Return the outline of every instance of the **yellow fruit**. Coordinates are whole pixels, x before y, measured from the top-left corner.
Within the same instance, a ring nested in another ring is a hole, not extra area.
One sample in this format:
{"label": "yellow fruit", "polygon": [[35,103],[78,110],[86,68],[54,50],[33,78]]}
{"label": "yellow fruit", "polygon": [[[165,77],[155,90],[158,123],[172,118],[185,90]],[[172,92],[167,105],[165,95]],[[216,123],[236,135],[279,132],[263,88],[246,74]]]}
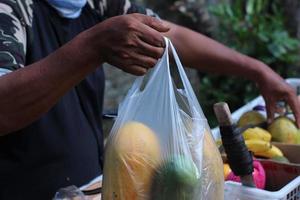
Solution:
{"label": "yellow fruit", "polygon": [[290,163],[288,159],[286,157],[282,156],[275,156],[271,158],[274,162],[275,161],[285,163]]}
{"label": "yellow fruit", "polygon": [[[206,195],[201,199],[223,199],[224,197],[224,172],[222,169],[223,161],[222,161],[220,153],[216,145],[214,140],[211,135],[210,131],[205,131],[204,139],[203,158],[202,173],[201,180],[203,181],[202,185],[206,185],[206,186],[210,185],[214,187],[211,187],[205,188],[206,192],[205,193]],[[203,186],[203,190],[204,192],[204,188]]]}
{"label": "yellow fruit", "polygon": [[239,126],[237,127],[243,127],[247,125],[256,125],[266,121],[266,119],[263,115],[256,111],[250,111],[246,112],[242,115],[238,121],[237,125]]}
{"label": "yellow fruit", "polygon": [[[203,147],[202,168],[201,181],[202,191],[206,191],[198,195],[200,199],[209,199],[216,200],[224,198],[224,179],[223,162],[220,153],[216,144],[209,130],[205,130],[204,133]],[[198,151],[197,147],[199,143],[197,139],[193,138],[189,133],[188,137],[192,142],[189,143],[190,148],[194,161],[197,161]],[[187,120],[186,123],[186,127],[188,127],[189,132],[193,129],[193,125],[191,121]],[[212,186],[214,187],[209,187]]]}
{"label": "yellow fruit", "polygon": [[254,140],[245,140],[245,143],[248,149],[254,153],[256,155],[257,152],[263,152],[268,151],[271,147],[271,146],[270,142],[268,142],[261,140],[256,140],[252,139]]}
{"label": "yellow fruit", "polygon": [[224,165],[223,163],[224,175],[224,180],[226,180],[227,176],[230,174],[231,170],[230,166],[228,165],[230,164],[225,163]]}
{"label": "yellow fruit", "polygon": [[299,129],[298,129],[293,121],[286,117],[277,117],[268,128],[268,130],[271,134],[272,136],[272,140],[274,141],[292,144],[297,144],[299,141],[299,135],[300,137]]}
{"label": "yellow fruit", "polygon": [[271,141],[271,134],[267,131],[261,128],[257,127],[253,128],[249,128],[243,132],[243,136],[245,140],[249,140],[253,139],[257,140],[261,140],[269,142]]}
{"label": "yellow fruit", "polygon": [[283,155],[282,151],[277,147],[274,145],[272,145],[270,149],[266,151],[262,152],[256,152],[255,154],[256,156],[260,156],[268,158],[278,157],[278,156],[282,157]]}
{"label": "yellow fruit", "polygon": [[151,188],[152,178],[155,171],[161,160],[160,156],[161,154],[159,141],[156,135],[150,128],[143,124],[138,122],[129,122],[120,129],[116,135],[117,136],[107,144],[107,148],[105,154],[104,176],[103,185],[103,198],[107,200],[115,199],[116,200],[132,200],[149,199],[149,192]]}

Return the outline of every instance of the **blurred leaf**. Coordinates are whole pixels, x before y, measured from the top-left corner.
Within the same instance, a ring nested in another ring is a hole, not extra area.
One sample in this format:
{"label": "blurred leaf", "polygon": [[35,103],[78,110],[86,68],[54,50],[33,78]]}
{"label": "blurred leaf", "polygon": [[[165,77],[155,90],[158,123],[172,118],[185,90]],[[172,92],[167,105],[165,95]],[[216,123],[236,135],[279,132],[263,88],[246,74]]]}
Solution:
{"label": "blurred leaf", "polygon": [[254,8],[255,0],[248,0],[246,4],[246,12],[248,15],[252,15],[253,14]]}

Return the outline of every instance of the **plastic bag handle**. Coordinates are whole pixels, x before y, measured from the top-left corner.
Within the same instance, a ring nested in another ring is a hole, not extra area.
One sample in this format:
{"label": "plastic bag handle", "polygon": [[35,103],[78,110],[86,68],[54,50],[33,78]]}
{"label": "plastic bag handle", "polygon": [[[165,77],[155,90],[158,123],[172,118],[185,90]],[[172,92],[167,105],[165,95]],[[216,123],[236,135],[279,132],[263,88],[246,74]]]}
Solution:
{"label": "plastic bag handle", "polygon": [[[164,38],[166,42],[166,50],[170,45],[171,52],[174,58],[179,74],[181,81],[182,81],[186,96],[187,96],[191,105],[189,106],[196,106],[198,110],[202,110],[199,104],[195,105],[196,102],[198,102],[197,98],[194,92],[187,76],[184,70],[184,68],[175,49],[175,48],[170,40],[166,37],[164,37]],[[194,116],[198,116],[199,113],[195,111]],[[199,117],[201,117],[200,115]],[[169,57],[168,58],[169,60]],[[168,62],[169,64],[169,61]],[[169,65],[168,66],[169,68]]]}
{"label": "plastic bag handle", "polygon": [[[150,86],[152,81],[155,81],[155,77],[159,75],[158,73],[164,73],[164,79],[167,80],[170,87],[171,89],[173,82],[172,84],[172,79],[170,70],[169,57],[169,49],[173,56],[179,73],[180,78],[183,84],[184,90],[191,107],[198,107],[194,110],[202,110],[199,104],[198,104],[194,102],[198,102],[197,98],[193,91],[192,87],[185,72],[178,55],[171,41],[166,37],[164,37],[165,43],[165,50],[162,57],[159,59],[156,65],[152,70],[150,73],[151,73],[149,80],[146,84],[144,91],[147,90],[147,87]],[[142,85],[145,78],[145,74],[144,76],[138,77],[133,84],[127,95],[132,97],[137,95],[137,94],[141,92],[140,89]],[[195,116],[201,117],[198,112],[195,112],[194,115]],[[173,96],[174,92],[174,91],[170,91]]]}
{"label": "plastic bag handle", "polygon": [[[153,74],[152,76],[158,71],[160,67],[166,67],[170,68],[169,61],[169,48],[171,49],[171,53],[173,54],[175,62],[179,72],[180,77],[183,83],[184,88],[190,90],[192,90],[192,88],[190,84],[187,80],[188,80],[188,77],[186,75],[183,67],[176,51],[171,41],[166,37],[164,37],[165,43],[165,50],[161,59],[158,60],[158,62],[154,68]],[[137,78],[133,84],[132,89],[131,87],[133,93],[139,91],[145,77],[145,75]],[[162,66],[160,63],[164,61],[166,58],[167,64],[167,66]],[[168,75],[171,78],[169,69],[168,71]]]}
{"label": "plastic bag handle", "polygon": [[[169,68],[169,62],[168,54],[169,40],[165,37],[164,36],[165,41],[165,45],[166,45],[164,52],[162,56],[158,61],[155,66],[152,72],[151,71],[152,75],[150,76],[154,76],[158,73],[159,69],[164,65],[160,64],[163,62],[167,62],[167,64],[168,68]],[[140,89],[145,78],[145,75],[144,75],[137,78],[136,79],[133,84],[131,88],[127,94],[131,96],[138,93],[139,91],[140,93]],[[168,76],[170,76],[170,74],[169,69],[168,70]],[[148,83],[146,86],[149,84],[149,81]]]}

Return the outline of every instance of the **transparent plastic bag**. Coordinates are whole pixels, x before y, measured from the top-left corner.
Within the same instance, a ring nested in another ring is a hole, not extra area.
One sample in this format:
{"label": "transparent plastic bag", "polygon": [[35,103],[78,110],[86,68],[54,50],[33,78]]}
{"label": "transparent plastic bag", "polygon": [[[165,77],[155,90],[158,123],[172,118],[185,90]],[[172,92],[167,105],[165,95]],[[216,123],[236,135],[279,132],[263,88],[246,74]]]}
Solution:
{"label": "transparent plastic bag", "polygon": [[[103,182],[103,200],[196,200],[205,199],[218,200],[224,198],[223,180],[223,165],[217,148],[213,140],[205,117],[190,84],[175,50],[170,40],[166,38],[166,48],[164,54],[150,73],[148,77],[138,77],[119,108],[119,113],[108,139],[105,150],[105,156]],[[170,72],[169,53],[170,49],[173,55],[183,87],[180,89],[176,88]]]}
{"label": "transparent plastic bag", "polygon": [[59,189],[56,193],[54,198],[52,199],[55,200],[87,200],[87,199],[84,195],[82,191],[78,188],[76,186],[72,185],[64,188]]}

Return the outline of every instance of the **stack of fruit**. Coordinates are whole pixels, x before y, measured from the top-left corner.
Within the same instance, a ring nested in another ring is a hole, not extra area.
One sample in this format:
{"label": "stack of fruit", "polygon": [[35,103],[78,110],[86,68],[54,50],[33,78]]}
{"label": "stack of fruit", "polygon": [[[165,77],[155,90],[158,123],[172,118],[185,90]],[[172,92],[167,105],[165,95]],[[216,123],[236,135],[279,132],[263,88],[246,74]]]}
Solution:
{"label": "stack of fruit", "polygon": [[294,121],[286,116],[282,115],[276,118],[271,124],[267,125],[266,120],[261,110],[262,106],[258,106],[260,109],[260,111],[254,110],[246,112],[242,115],[238,121],[237,126],[242,127],[252,126],[254,128],[249,128],[244,131],[243,134],[246,144],[249,150],[253,152],[255,156],[263,157],[285,162],[287,161],[280,149],[275,146],[271,144],[271,141],[292,144],[300,144],[300,130],[296,126]]}
{"label": "stack of fruit", "polygon": [[[114,140],[109,140],[106,147],[103,183],[103,191],[102,195],[105,200],[146,200],[150,199],[161,200],[186,200],[195,199],[195,195],[199,200],[203,196],[207,199],[221,199],[224,195],[222,166],[222,162],[217,148],[209,132],[205,131],[204,135],[203,152],[203,159],[201,173],[201,177],[199,177],[199,171],[193,159],[194,153],[198,152],[191,149],[191,155],[187,153],[185,155],[180,152],[178,148],[163,152],[158,135],[151,128],[144,124],[139,122],[132,121],[126,123],[117,132]],[[206,191],[200,195],[201,191]]]}
{"label": "stack of fruit", "polygon": [[249,128],[245,131],[243,132],[243,136],[245,140],[245,143],[249,150],[254,153],[255,156],[258,156],[266,158],[272,158],[283,157],[283,154],[279,148],[274,145],[271,144],[271,134],[267,131],[261,128],[257,127],[253,128]]}

